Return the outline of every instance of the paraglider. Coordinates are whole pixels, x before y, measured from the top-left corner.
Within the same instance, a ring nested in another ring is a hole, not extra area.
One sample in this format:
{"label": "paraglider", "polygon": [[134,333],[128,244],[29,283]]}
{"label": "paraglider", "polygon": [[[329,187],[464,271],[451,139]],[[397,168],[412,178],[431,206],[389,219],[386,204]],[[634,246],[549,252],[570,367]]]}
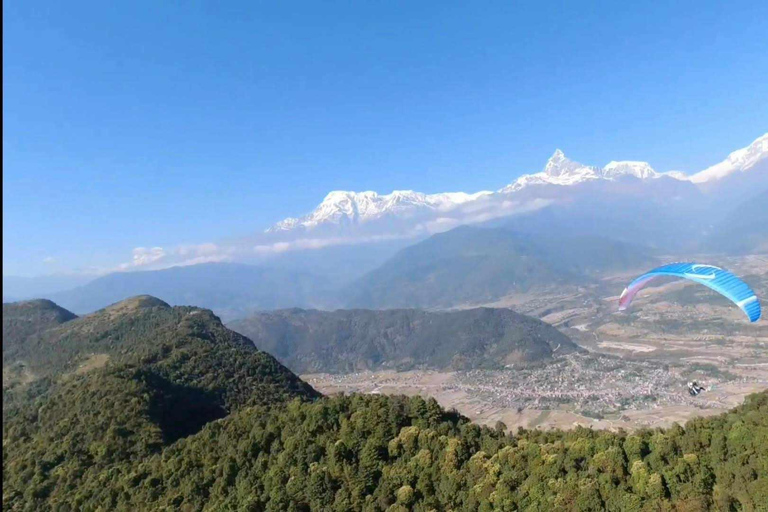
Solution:
{"label": "paraglider", "polygon": [[684,278],[706,286],[718,292],[736,304],[747,316],[751,322],[756,322],[761,316],[760,302],[752,289],[740,279],[731,273],[713,265],[693,263],[672,263],[654,269],[638,277],[625,288],[619,299],[619,311],[626,310],[639,290],[656,277],[663,276],[670,276]]}
{"label": "paraglider", "polygon": [[705,388],[701,386],[695,381],[691,382],[688,382],[688,386],[689,394],[692,396],[697,396],[702,391],[706,391],[706,388]]}

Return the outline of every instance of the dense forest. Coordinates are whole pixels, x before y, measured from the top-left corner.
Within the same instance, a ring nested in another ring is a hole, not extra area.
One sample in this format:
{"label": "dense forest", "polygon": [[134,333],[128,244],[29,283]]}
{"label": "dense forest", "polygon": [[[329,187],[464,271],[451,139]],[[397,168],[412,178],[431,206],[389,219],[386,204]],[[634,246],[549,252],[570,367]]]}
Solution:
{"label": "dense forest", "polygon": [[[4,374],[3,433],[3,510],[253,510],[257,511],[350,510],[595,510],[644,511],[765,510],[768,493],[768,391],[748,397],[743,406],[721,416],[691,420],[683,427],[632,432],[507,430],[502,423],[493,428],[477,426],[455,412],[443,410],[432,398],[365,395],[322,397],[267,354],[254,348],[246,338],[226,329],[212,313],[194,308],[171,308],[157,299],[140,297],[82,318],[64,319],[45,328],[4,331],[4,366],[25,361],[29,379]],[[96,353],[109,356],[104,364],[87,366]],[[9,309],[9,320],[18,320]]]}
{"label": "dense forest", "polygon": [[384,368],[409,369],[415,367],[463,369],[492,368],[514,363],[550,360],[553,353],[564,354],[580,350],[577,345],[551,325],[508,309],[477,308],[457,311],[431,312],[413,309],[393,310],[348,310],[326,311],[294,309],[255,313],[241,320],[230,322],[228,326],[250,338],[258,347],[269,352],[292,370],[303,374],[316,372],[341,373]]}

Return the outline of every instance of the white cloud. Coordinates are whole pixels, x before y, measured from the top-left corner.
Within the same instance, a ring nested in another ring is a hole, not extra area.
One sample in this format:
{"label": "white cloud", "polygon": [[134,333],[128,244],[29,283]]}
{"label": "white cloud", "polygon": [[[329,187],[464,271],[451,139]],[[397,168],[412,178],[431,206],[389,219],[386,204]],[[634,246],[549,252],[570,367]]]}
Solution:
{"label": "white cloud", "polygon": [[402,234],[390,234],[359,236],[333,237],[321,238],[303,238],[290,241],[283,241],[253,246],[252,252],[260,256],[264,256],[283,253],[298,250],[309,250],[341,245],[350,245],[362,243],[369,243],[407,238],[413,237],[413,233],[406,233]]}
{"label": "white cloud", "polygon": [[48,256],[43,259],[43,263],[47,265],[52,265],[56,263],[57,263],[57,259],[51,256]]}
{"label": "white cloud", "polygon": [[257,244],[251,248],[252,254],[259,256],[277,255],[291,251],[321,249],[326,247],[342,245],[350,245],[421,237],[447,231],[461,225],[474,224],[508,216],[534,211],[551,204],[551,200],[536,199],[532,201],[522,202],[507,200],[499,201],[487,200],[481,199],[455,208],[450,212],[443,212],[442,216],[417,223],[405,229],[401,226],[391,228],[392,232],[386,232],[387,227],[381,227],[383,233],[340,236],[301,238],[291,240]]}
{"label": "white cloud", "polygon": [[523,202],[508,200],[494,200],[490,198],[481,198],[434,217],[425,219],[421,222],[412,221],[405,224],[375,224],[366,226],[364,231],[349,234],[305,237],[288,240],[276,240],[268,235],[259,241],[244,239],[230,241],[225,245],[210,243],[181,245],[168,249],[161,247],[138,247],[133,249],[131,260],[107,271],[156,270],[177,266],[186,266],[204,263],[260,259],[293,251],[314,250],[335,246],[380,242],[429,236],[433,234],[447,231],[461,225],[474,224],[498,218],[537,210],[551,204],[550,200],[539,199]]}
{"label": "white cloud", "polygon": [[184,245],[166,250],[162,247],[138,247],[133,249],[131,261],[118,265],[115,270],[121,271],[140,270],[157,270],[177,266],[186,266],[205,263],[228,261],[236,251],[236,247],[222,247],[212,243],[206,243],[197,245]]}
{"label": "white cloud", "polygon": [[119,266],[119,269],[125,270],[137,267],[143,267],[151,265],[165,258],[166,254],[165,250],[161,247],[146,248],[144,247],[137,247],[132,250],[132,260],[128,263],[124,263]]}

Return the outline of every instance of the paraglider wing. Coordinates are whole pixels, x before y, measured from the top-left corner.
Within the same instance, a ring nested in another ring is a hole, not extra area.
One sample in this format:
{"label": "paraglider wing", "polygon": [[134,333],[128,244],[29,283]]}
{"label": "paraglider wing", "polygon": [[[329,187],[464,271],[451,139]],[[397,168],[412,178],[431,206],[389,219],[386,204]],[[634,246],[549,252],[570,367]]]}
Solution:
{"label": "paraglider wing", "polygon": [[752,289],[740,279],[731,273],[718,267],[711,265],[692,263],[673,263],[656,268],[638,277],[625,288],[619,300],[619,310],[625,310],[632,301],[639,290],[656,277],[663,276],[673,276],[687,279],[706,286],[718,292],[736,304],[748,317],[751,322],[756,322],[761,316],[761,310],[760,303]]}

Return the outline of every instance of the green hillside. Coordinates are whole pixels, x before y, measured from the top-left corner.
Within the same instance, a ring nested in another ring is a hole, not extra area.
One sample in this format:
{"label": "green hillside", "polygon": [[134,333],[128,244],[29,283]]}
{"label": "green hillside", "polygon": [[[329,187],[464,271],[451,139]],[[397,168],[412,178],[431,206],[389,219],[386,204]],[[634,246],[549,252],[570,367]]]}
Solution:
{"label": "green hillside", "polygon": [[[86,371],[89,367],[128,368],[148,374],[148,380],[163,379],[162,385],[179,386],[209,394],[215,405],[229,411],[243,406],[299,396],[314,397],[317,393],[268,354],[256,349],[250,340],[226,328],[210,311],[191,307],[171,307],[154,297],[142,296],[126,300],[99,311],[29,335],[18,329],[3,338],[3,369],[23,365],[29,380],[59,384]],[[4,334],[7,324],[16,325],[19,316],[4,315]],[[13,388],[16,383],[12,380],[6,382],[4,370],[4,388]],[[40,308],[48,308],[51,303],[39,302]]]}
{"label": "green hillside", "polygon": [[5,354],[7,340],[11,345],[32,335],[62,324],[78,316],[48,300],[41,299],[20,302],[3,304],[3,348]]}
{"label": "green hillside", "polygon": [[320,372],[339,373],[386,368],[409,369],[415,367],[443,369],[497,367],[516,362],[545,360],[552,357],[554,350],[562,355],[579,349],[569,338],[548,324],[507,309],[479,308],[446,312],[428,312],[420,310],[339,310],[331,312],[295,309],[258,313],[227,325],[253,340],[256,346],[271,353],[295,372],[302,373]]}
{"label": "green hillside", "polygon": [[[63,403],[49,411],[45,408],[33,429],[14,425],[4,427],[4,509],[9,510],[338,510],[385,510],[392,511],[465,510],[652,511],[759,510],[768,500],[768,444],[768,392],[751,396],[742,407],[719,417],[694,420],[682,427],[625,434],[578,429],[570,432],[518,431],[513,435],[469,423],[466,419],[441,409],[434,400],[396,396],[341,396],[310,403],[292,402],[286,407],[248,408],[164,448],[141,408],[139,385],[91,396],[102,414],[76,414],[87,405],[70,392],[59,395]],[[141,442],[132,441],[138,431]]]}
{"label": "green hillside", "polygon": [[[148,296],[123,302],[89,316],[35,329],[25,340],[9,337],[2,342],[13,349],[13,358],[4,354],[4,365],[25,357],[34,378],[3,388],[3,511],[255,510],[259,511],[356,510],[479,510],[650,511],[761,510],[768,498],[768,391],[748,397],[744,405],[722,416],[692,420],[685,427],[612,433],[581,428],[571,431],[507,431],[501,423],[493,429],[477,426],[455,412],[445,411],[432,398],[362,395],[322,397],[266,353],[256,350],[248,339],[227,329],[207,310],[171,306]],[[97,354],[108,357],[101,365],[88,365]]]}

